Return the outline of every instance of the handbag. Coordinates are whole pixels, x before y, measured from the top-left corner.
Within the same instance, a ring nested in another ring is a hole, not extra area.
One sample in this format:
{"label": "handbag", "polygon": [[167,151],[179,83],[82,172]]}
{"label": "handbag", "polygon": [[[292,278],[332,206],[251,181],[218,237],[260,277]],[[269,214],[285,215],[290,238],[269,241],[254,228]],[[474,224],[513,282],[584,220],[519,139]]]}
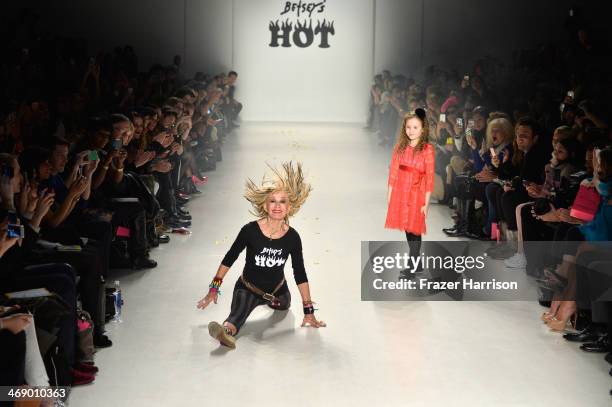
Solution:
{"label": "handbag", "polygon": [[601,198],[599,194],[595,188],[590,188],[584,185],[580,185],[578,192],[574,201],[570,212],[570,216],[588,222],[593,220],[598,210],[600,204]]}
{"label": "handbag", "polygon": [[77,315],[77,357],[80,362],[94,362],[94,355],[95,351],[93,339],[93,322],[89,314],[83,310],[78,310]]}

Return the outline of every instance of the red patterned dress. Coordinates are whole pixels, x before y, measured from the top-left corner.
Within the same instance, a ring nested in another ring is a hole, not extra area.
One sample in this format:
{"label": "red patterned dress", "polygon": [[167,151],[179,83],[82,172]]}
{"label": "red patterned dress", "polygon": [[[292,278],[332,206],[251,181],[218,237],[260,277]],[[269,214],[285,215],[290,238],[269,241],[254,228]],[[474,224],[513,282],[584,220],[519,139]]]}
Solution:
{"label": "red patterned dress", "polygon": [[394,149],[390,167],[388,183],[392,189],[388,209],[385,228],[406,231],[416,235],[421,235],[426,233],[425,217],[420,209],[425,205],[425,193],[433,191],[434,179],[434,166],[435,156],[434,147],[430,144],[426,144],[422,151],[418,152],[412,147],[408,145],[402,153]]}

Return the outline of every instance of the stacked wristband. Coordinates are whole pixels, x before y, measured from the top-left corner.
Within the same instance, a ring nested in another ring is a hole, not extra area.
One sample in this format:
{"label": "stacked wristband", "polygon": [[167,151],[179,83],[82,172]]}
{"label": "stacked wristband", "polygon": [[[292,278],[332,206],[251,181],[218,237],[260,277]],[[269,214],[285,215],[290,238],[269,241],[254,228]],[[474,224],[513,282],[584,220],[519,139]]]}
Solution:
{"label": "stacked wristband", "polygon": [[220,287],[222,283],[223,280],[221,278],[217,278],[215,277],[209,286],[210,291],[216,292],[220,295],[221,294]]}
{"label": "stacked wristband", "polygon": [[314,312],[316,309],[314,307],[314,302],[310,301],[304,301],[303,304],[303,311],[305,315],[312,314],[314,314]]}

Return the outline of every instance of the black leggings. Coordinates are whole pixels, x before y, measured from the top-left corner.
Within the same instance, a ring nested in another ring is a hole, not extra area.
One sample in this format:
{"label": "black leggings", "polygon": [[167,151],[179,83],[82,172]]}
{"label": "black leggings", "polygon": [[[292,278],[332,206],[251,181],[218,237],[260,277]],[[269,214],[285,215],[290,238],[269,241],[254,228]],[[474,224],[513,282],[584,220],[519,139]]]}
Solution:
{"label": "black leggings", "polygon": [[277,310],[286,310],[290,308],[291,296],[286,283],[279,289],[279,293],[275,295],[279,301],[280,305],[272,307],[268,301],[250,291],[239,279],[234,288],[230,314],[225,322],[229,322],[236,327],[236,335],[241,327],[246,321],[251,312],[258,306],[266,304]]}
{"label": "black leggings", "polygon": [[421,235],[416,235],[409,232],[405,232],[406,234],[407,241],[410,249],[410,255],[413,256],[419,256],[420,254],[420,250],[422,238]]}
{"label": "black leggings", "polygon": [[[416,235],[409,232],[405,232],[408,244],[410,251],[410,256],[416,256],[416,257],[420,256],[420,251],[422,238],[421,235]],[[422,270],[421,262],[418,262],[419,265],[416,271],[418,271]]]}

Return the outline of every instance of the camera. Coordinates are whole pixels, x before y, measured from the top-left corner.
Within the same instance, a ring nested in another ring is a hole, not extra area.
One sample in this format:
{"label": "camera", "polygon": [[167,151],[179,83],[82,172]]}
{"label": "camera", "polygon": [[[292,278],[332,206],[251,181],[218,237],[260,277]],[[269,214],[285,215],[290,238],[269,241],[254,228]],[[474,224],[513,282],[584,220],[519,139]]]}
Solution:
{"label": "camera", "polygon": [[23,225],[17,224],[18,220],[18,215],[14,212],[3,209],[0,212],[0,220],[7,219],[8,223],[7,228],[7,238],[24,238],[25,234],[25,230]]}
{"label": "camera", "polygon": [[123,146],[122,139],[114,139],[112,140],[111,141],[111,148],[114,150],[120,150]]}
{"label": "camera", "polygon": [[9,223],[7,227],[7,237],[10,238],[21,238],[21,239],[25,237],[25,233],[24,226],[22,225],[13,224]]}

